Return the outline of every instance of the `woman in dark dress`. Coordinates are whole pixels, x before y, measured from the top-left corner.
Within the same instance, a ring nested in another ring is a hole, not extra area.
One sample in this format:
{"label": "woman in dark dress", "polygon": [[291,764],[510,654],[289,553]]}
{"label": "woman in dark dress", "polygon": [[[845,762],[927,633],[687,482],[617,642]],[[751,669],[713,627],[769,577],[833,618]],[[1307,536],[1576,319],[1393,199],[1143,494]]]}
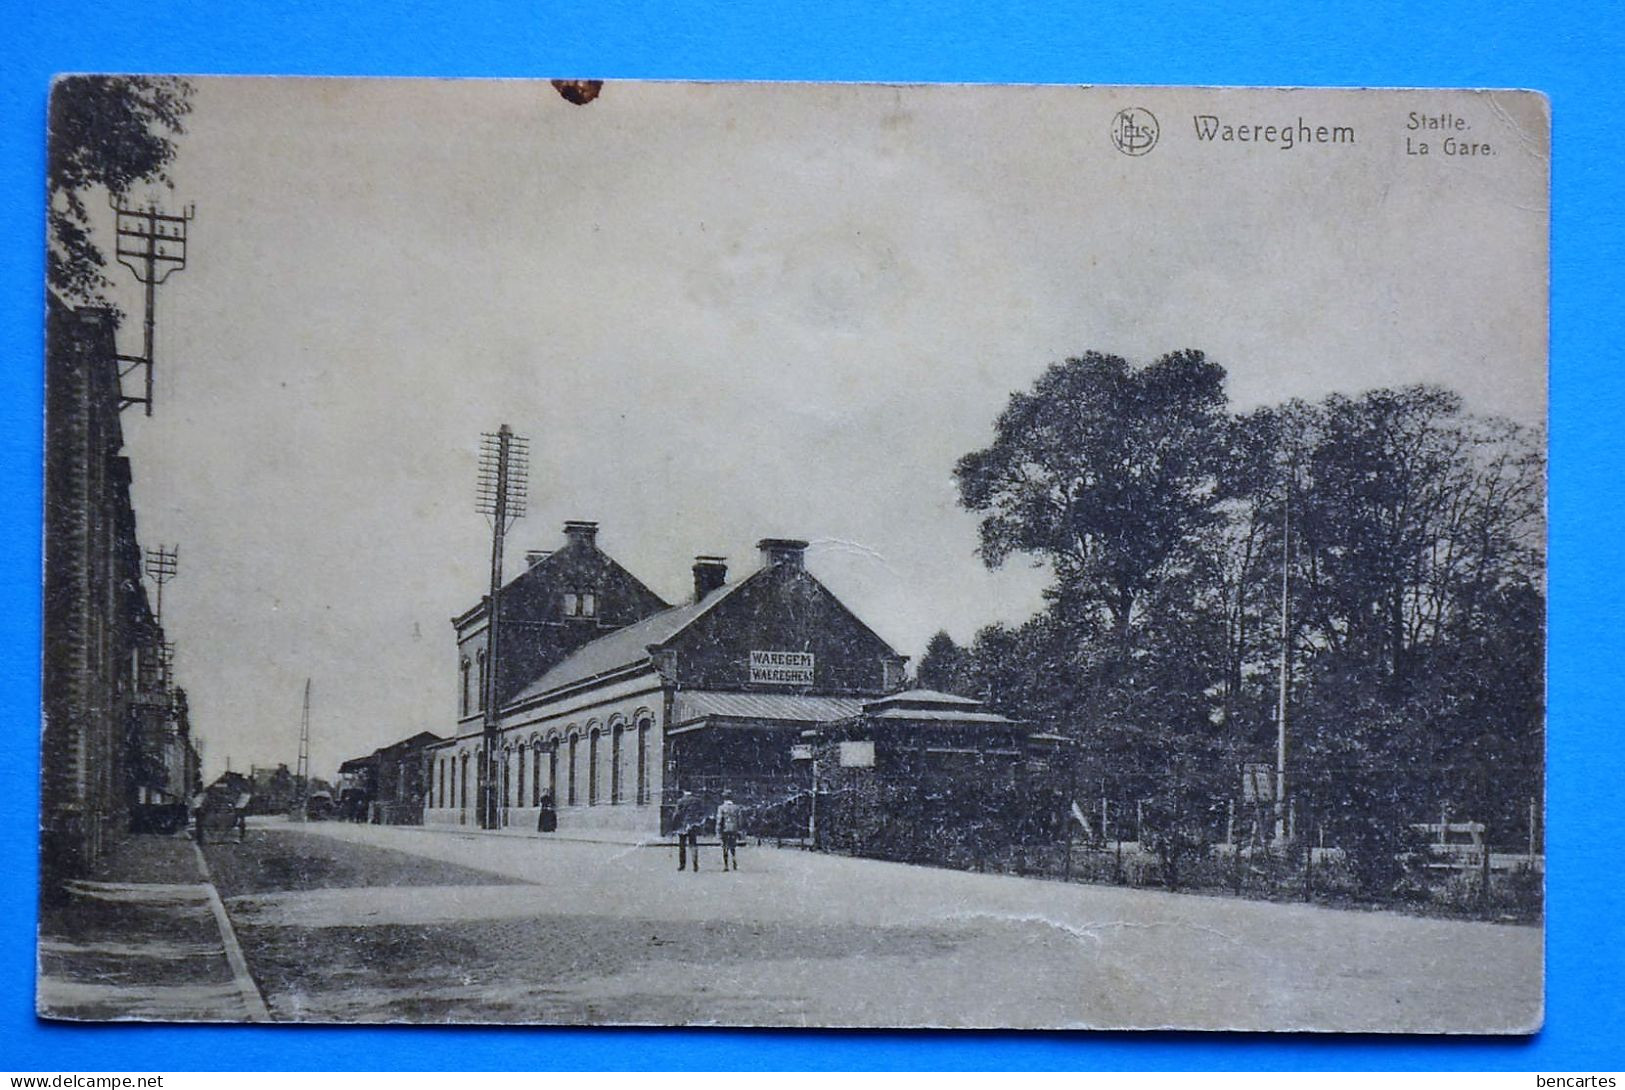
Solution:
{"label": "woman in dark dress", "polygon": [[538,832],[549,833],[555,831],[557,827],[557,816],[556,811],[551,793],[544,793],[539,800],[538,809]]}

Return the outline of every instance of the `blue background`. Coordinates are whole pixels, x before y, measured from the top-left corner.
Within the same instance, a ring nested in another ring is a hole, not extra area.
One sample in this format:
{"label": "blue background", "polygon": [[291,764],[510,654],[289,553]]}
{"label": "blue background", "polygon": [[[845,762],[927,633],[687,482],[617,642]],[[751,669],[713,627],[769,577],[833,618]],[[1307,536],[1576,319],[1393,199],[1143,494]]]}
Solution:
{"label": "blue background", "polygon": [[[7,1],[0,27],[0,328],[0,499],[11,543],[0,555],[9,601],[0,618],[4,713],[0,758],[0,1069],[622,1068],[1506,1068],[1554,1071],[1622,1067],[1621,784],[1625,779],[1613,700],[1621,661],[1619,551],[1620,265],[1624,17],[1600,4],[1394,3],[1065,2],[782,0],[687,5],[619,0],[552,4],[463,0],[408,4],[381,0],[154,2],[128,5]],[[48,78],[63,71],[366,75],[1529,87],[1551,94],[1554,122],[1551,398],[1551,550],[1548,1000],[1546,1029],[1532,1040],[1213,1035],[880,1033],[271,1027],[63,1026],[32,1017],[37,790],[44,128]]]}

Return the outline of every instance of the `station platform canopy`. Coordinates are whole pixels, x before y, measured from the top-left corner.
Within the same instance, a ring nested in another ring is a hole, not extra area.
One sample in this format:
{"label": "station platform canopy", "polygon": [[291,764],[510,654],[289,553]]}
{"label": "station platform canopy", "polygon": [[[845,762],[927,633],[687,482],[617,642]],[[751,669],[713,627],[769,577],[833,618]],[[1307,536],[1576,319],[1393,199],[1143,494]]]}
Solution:
{"label": "station platform canopy", "polygon": [[676,693],[671,726],[667,733],[674,735],[713,727],[754,729],[775,728],[800,730],[816,725],[850,718],[862,713],[864,698],[747,692],[719,692],[698,691]]}

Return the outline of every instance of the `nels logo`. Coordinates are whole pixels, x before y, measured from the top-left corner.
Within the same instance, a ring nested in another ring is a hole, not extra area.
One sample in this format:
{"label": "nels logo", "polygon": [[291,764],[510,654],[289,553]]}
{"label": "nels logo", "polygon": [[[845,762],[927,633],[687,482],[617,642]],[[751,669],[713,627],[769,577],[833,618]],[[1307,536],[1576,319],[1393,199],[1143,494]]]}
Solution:
{"label": "nels logo", "polygon": [[1124,155],[1137,156],[1146,154],[1156,146],[1161,132],[1156,118],[1149,110],[1138,107],[1130,107],[1118,111],[1112,121],[1110,133],[1113,144]]}

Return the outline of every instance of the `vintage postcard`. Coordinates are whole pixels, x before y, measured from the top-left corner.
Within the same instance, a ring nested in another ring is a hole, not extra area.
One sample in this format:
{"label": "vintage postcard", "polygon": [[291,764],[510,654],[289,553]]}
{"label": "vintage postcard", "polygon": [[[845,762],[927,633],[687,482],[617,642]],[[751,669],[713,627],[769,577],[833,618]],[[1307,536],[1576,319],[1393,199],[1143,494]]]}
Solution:
{"label": "vintage postcard", "polygon": [[1531,1033],[1543,1020],[1548,103],[1535,92],[78,77],[51,88],[39,1014],[57,1019]]}

